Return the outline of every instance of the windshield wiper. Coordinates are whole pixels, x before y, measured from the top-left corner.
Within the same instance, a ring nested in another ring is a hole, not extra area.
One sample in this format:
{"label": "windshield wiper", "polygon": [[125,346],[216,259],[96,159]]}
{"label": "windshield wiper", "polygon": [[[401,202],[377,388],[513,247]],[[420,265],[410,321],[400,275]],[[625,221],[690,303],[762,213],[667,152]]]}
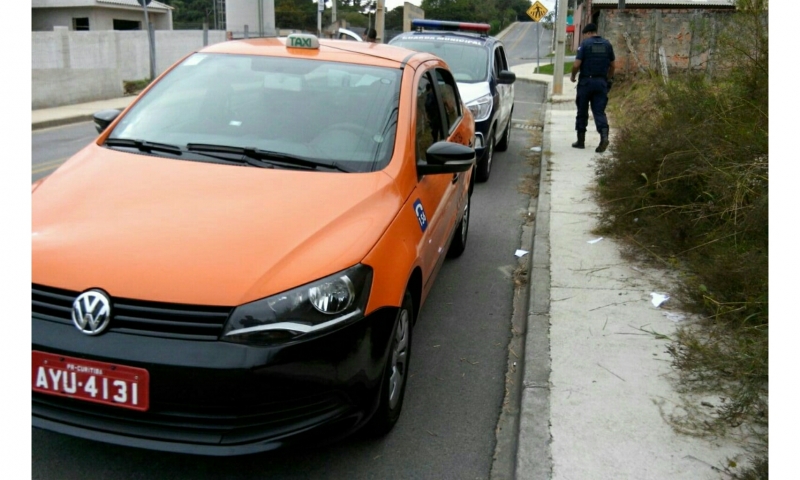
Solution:
{"label": "windshield wiper", "polygon": [[170,153],[177,155],[182,155],[183,151],[179,146],[136,139],[109,138],[105,141],[105,145],[111,147],[127,147],[136,148],[140,151],[147,153],[155,151]]}
{"label": "windshield wiper", "polygon": [[[218,153],[241,154],[251,164],[258,166],[274,166],[279,163],[308,168],[314,170],[319,167],[336,170],[347,173],[351,171],[333,162],[330,163],[299,156],[289,154],[258,149],[254,147],[242,147],[219,145],[190,143],[186,145],[188,151],[199,152],[213,152]],[[251,161],[256,159],[256,163]]]}

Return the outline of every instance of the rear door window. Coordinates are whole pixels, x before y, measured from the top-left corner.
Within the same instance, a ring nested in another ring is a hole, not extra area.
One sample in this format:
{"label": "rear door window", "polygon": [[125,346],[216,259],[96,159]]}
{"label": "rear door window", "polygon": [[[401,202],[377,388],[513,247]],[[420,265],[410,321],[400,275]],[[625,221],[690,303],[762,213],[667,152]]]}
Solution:
{"label": "rear door window", "polygon": [[452,132],[462,116],[461,102],[458,96],[458,91],[456,82],[450,72],[444,69],[438,68],[435,70],[440,94],[444,109],[444,121],[448,134]]}

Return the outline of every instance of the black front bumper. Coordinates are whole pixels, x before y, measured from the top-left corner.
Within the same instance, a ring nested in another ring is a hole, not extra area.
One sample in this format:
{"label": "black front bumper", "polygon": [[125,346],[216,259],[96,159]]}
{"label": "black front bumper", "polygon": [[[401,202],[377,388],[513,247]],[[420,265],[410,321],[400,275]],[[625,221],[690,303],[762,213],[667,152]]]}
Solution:
{"label": "black front bumper", "polygon": [[209,455],[238,455],[270,450],[300,442],[335,440],[355,431],[368,420],[376,408],[397,308],[384,308],[353,324],[319,337],[282,346],[256,347],[217,341],[180,340],[110,332],[96,337],[85,336],[73,326],[33,317],[33,350],[147,369],[150,375],[150,406],[146,413],[33,392],[33,426],[79,437],[116,444],[165,451]]}

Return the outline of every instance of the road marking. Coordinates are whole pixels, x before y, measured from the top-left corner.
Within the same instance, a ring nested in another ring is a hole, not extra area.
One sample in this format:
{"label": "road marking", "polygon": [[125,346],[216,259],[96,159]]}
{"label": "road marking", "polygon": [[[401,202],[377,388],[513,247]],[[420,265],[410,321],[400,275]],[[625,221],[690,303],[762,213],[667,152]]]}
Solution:
{"label": "road marking", "polygon": [[65,162],[69,157],[65,157],[63,158],[49,161],[49,162],[40,163],[34,166],[32,170],[32,174],[42,173],[56,168]]}

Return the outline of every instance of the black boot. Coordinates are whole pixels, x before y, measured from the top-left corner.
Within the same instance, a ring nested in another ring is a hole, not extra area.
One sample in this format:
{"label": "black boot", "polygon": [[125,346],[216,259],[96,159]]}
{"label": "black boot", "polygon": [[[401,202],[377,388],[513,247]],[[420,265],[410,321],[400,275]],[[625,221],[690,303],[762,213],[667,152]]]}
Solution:
{"label": "black boot", "polygon": [[609,144],[608,133],[608,128],[605,128],[600,132],[601,136],[601,140],[599,146],[594,150],[598,153],[600,153],[604,152],[607,148]]}
{"label": "black boot", "polygon": [[577,134],[577,141],[571,145],[574,148],[584,149],[585,147],[585,136],[586,132],[584,131],[578,131]]}

